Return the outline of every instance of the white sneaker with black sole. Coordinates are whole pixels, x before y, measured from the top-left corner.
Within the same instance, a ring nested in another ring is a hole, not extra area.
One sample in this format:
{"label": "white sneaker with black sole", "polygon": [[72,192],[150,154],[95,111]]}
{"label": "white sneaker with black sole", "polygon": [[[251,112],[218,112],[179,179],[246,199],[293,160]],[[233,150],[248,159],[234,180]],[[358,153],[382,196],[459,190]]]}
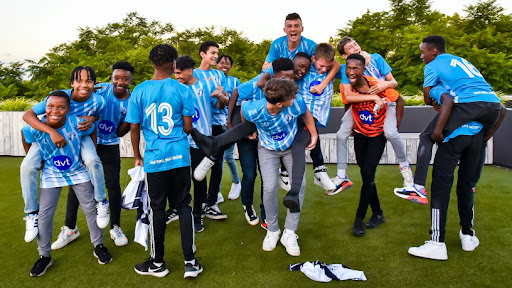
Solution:
{"label": "white sneaker with black sole", "polygon": [[326,190],[335,190],[336,186],[333,182],[328,175],[326,171],[327,168],[323,165],[314,168],[314,184],[319,186]]}
{"label": "white sneaker with black sole", "polygon": [[211,160],[207,157],[204,157],[200,163],[196,168],[194,171],[193,175],[195,180],[200,181],[202,181],[206,176],[206,175],[210,169],[214,166],[215,162]]}
{"label": "white sneaker with black sole", "polygon": [[409,247],[408,253],[414,256],[436,260],[446,260],[448,259],[446,246],[444,242],[438,242],[430,240],[425,242],[422,246],[416,247]]}
{"label": "white sneaker with black sole", "polygon": [[219,191],[217,196],[217,200],[216,203],[219,204],[224,202],[225,200],[221,192]]}
{"label": "white sneaker with black sole", "polygon": [[216,220],[222,220],[227,218],[227,215],[222,213],[221,211],[216,204],[214,205],[205,207],[205,216],[208,218]]}
{"label": "white sneaker with black sole", "polygon": [[194,259],[194,263],[196,264],[188,263],[185,264],[185,269],[184,278],[194,278],[198,276],[203,270],[202,266],[200,264],[197,260],[198,259]]}
{"label": "white sneaker with black sole", "polygon": [[105,199],[104,201],[97,203],[96,207],[97,211],[97,218],[96,216],[97,226],[101,229],[103,229],[107,227],[109,223],[110,218],[109,217],[109,209],[108,211],[109,206],[109,202]]}
{"label": "white sneaker with black sole", "polygon": [[259,221],[259,220],[258,216],[257,216],[253,205],[243,205],[243,206],[245,217],[248,223],[253,226],[258,225]]}

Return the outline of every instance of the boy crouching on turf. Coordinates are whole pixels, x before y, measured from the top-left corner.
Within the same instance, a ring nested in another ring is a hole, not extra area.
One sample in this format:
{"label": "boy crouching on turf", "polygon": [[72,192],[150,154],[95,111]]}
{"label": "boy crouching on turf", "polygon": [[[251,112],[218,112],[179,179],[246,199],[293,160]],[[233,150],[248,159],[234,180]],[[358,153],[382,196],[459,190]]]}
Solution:
{"label": "boy crouching on turf", "polygon": [[31,276],[42,276],[53,263],[50,255],[53,230],[53,220],[62,187],[67,186],[72,187],[86,215],[91,241],[95,248],[93,254],[100,264],[106,264],[112,261],[112,257],[103,245],[103,234],[96,222],[96,202],[94,196],[94,189],[88,173],[80,155],[81,143],[81,136],[91,134],[94,130],[94,126],[85,131],[79,131],[78,126],[80,119],[72,115],[67,115],[70,109],[70,99],[64,91],[54,91],[49,95],[46,105],[46,116],[41,120],[46,124],[55,129],[66,139],[67,145],[58,149],[53,142],[49,134],[35,129],[27,125],[23,129],[25,151],[28,152],[31,143],[38,143],[44,163],[41,177],[39,194],[40,200],[38,249],[40,257],[33,267],[30,273]]}
{"label": "boy crouching on turf", "polygon": [[[306,149],[310,150],[314,148],[318,137],[312,115],[301,97],[297,97],[298,89],[292,80],[274,78],[267,83],[264,88],[265,99],[242,103],[242,118],[256,125],[259,136],[258,154],[260,162],[263,185],[263,201],[267,216],[267,234],[263,242],[262,248],[266,251],[274,250],[281,234],[278,222],[278,205],[277,196],[280,161],[282,160],[288,171],[292,171],[292,156],[290,147],[297,132],[297,119],[300,115],[304,115],[305,123],[311,134],[311,139]],[[288,210],[285,223],[285,228],[280,241],[286,248],[287,253],[293,256],[300,256],[300,249],[297,242],[298,236],[294,233],[297,229],[300,217],[300,212],[292,213]],[[305,189],[305,182],[303,178],[299,196],[301,207],[304,199]]]}

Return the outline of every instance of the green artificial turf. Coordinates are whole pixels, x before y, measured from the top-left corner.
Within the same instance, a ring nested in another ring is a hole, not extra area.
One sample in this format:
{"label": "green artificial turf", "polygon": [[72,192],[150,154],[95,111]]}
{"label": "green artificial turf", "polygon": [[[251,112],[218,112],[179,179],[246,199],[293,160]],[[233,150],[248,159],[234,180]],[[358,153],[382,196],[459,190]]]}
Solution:
{"label": "green artificial turf", "polygon": [[[177,221],[170,223],[166,232],[166,262],[171,274],[163,278],[137,275],[133,269],[134,264],[144,261],[149,255],[142,246],[133,242],[136,212],[123,210],[121,224],[130,242],[126,247],[116,247],[105,228],[105,244],[113,256],[113,262],[107,265],[100,265],[92,254],[93,250],[83,212],[79,211],[78,224],[81,236],[65,248],[52,252],[54,264],[43,277],[35,278],[29,276],[30,269],[38,257],[36,241],[25,243],[23,239],[25,228],[19,174],[20,157],[0,157],[1,200],[0,205],[0,279],[1,287],[300,287],[464,287],[510,287],[512,262],[512,230],[510,209],[512,202],[512,171],[487,165],[476,191],[475,228],[481,245],[473,252],[462,251],[460,244],[456,197],[454,191],[448,219],[446,240],[449,261],[425,260],[408,255],[407,250],[410,246],[418,246],[429,239],[430,209],[428,205],[419,205],[397,197],[393,193],[393,188],[401,185],[402,179],[396,165],[380,165],[377,172],[377,185],[382,208],[387,222],[374,230],[368,230],[365,237],[352,237],[351,230],[358,201],[361,182],[357,166],[349,165],[348,172],[354,184],[352,188],[335,196],[325,196],[322,190],[313,184],[311,164],[307,168],[306,196],[298,232],[301,257],[290,257],[280,243],[273,252],[265,252],[261,248],[266,232],[259,226],[250,226],[245,219],[240,199],[233,201],[228,200],[219,206],[229,217],[224,221],[205,219],[205,231],[196,235],[197,256],[205,270],[197,279],[183,279],[184,266]],[[365,271],[368,282],[334,281],[324,284],[312,281],[300,272],[287,271],[288,264],[316,260],[331,263],[342,263],[354,269]],[[64,221],[66,193],[64,189],[55,218],[54,241]],[[133,164],[133,159],[122,160],[121,186],[125,187],[129,180],[126,172]],[[222,188],[225,199],[231,186],[229,171],[225,169]],[[284,223],[285,209],[280,207],[280,225]],[[260,201],[258,192],[255,196],[255,206],[258,214]],[[335,175],[335,165],[328,165],[330,175]],[[255,190],[259,192],[259,183]],[[284,196],[282,189],[279,196]]]}

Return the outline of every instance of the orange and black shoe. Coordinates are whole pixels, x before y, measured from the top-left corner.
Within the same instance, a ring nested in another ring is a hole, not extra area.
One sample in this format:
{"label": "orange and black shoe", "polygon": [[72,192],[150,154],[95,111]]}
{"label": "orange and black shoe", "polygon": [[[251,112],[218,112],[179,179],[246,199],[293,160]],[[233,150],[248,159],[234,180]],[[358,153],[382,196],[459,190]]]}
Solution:
{"label": "orange and black shoe", "polygon": [[399,197],[400,197],[416,203],[425,205],[428,204],[427,193],[427,191],[425,187],[418,189],[415,184],[412,186],[400,188],[395,188],[393,193]]}

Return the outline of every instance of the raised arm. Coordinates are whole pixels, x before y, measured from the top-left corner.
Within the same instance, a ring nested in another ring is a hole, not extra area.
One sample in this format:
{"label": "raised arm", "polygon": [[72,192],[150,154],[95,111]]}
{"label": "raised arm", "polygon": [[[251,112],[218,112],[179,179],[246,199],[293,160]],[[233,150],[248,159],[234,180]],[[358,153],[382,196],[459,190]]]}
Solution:
{"label": "raised arm", "polygon": [[329,83],[329,82],[333,80],[338,72],[341,66],[337,60],[334,60],[333,64],[326,77],[321,83],[312,87],[311,86],[310,92],[313,93],[317,94],[321,94],[325,88]]}

